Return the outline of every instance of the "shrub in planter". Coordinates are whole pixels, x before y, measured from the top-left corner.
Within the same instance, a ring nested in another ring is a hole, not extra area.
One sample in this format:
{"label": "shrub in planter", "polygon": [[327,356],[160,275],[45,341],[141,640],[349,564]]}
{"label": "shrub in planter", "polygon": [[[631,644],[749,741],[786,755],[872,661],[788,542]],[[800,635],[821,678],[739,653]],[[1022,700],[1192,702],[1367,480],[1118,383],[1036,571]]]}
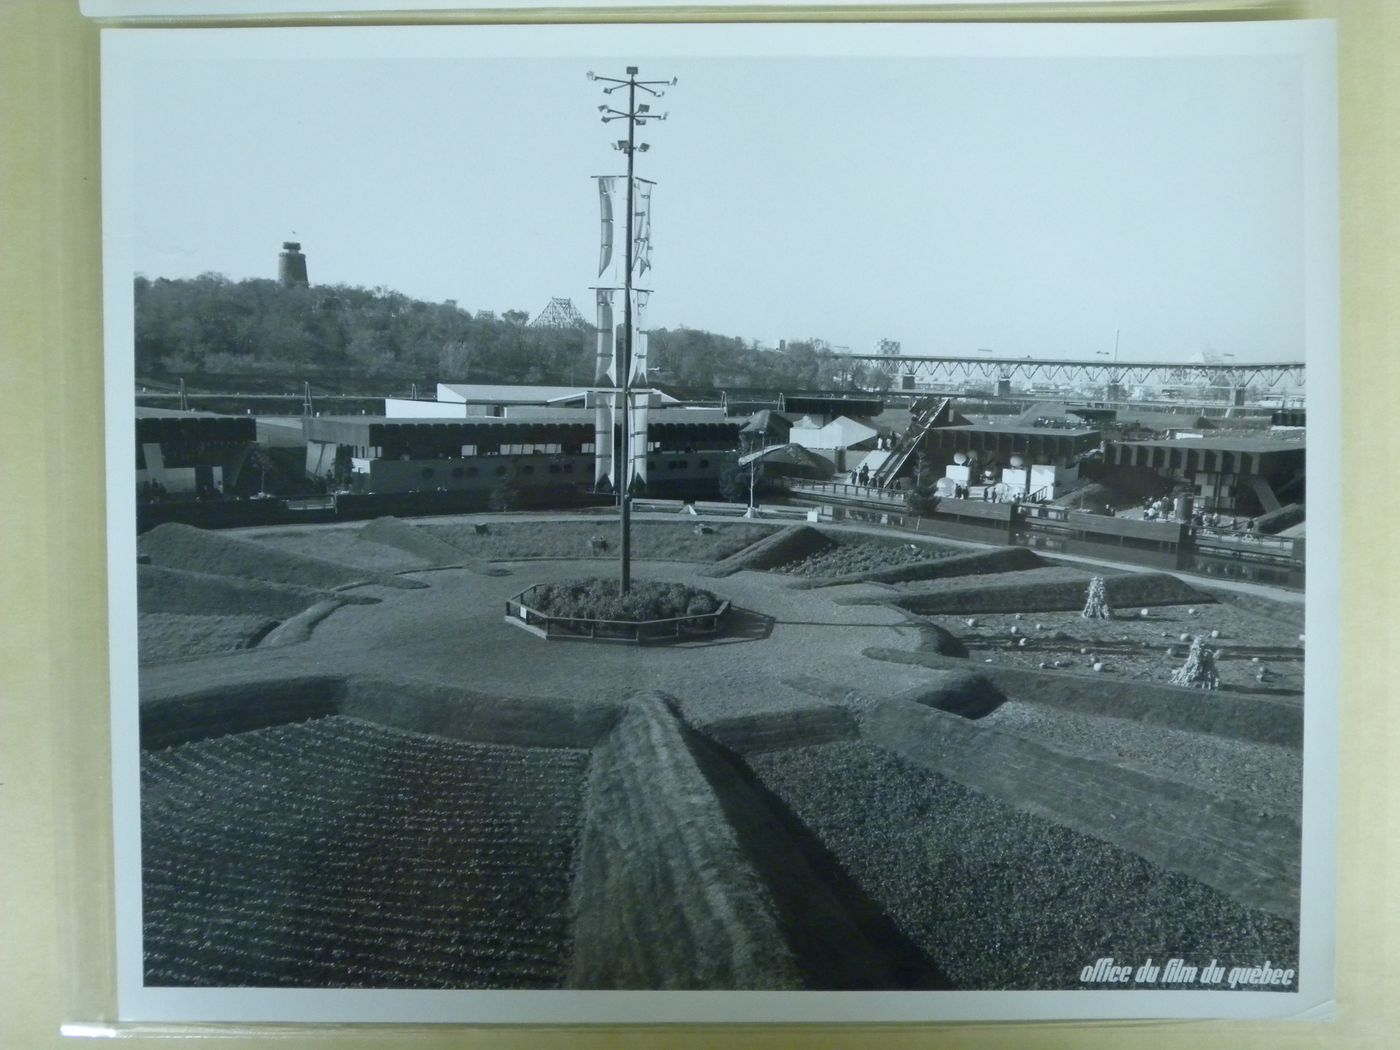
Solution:
{"label": "shrub in planter", "polygon": [[719,609],[720,601],[713,594],[684,584],[655,581],[633,581],[628,594],[619,594],[616,579],[593,578],[538,586],[523,599],[528,606],[538,612],[575,621],[599,620],[641,621],[666,619],[711,613]]}

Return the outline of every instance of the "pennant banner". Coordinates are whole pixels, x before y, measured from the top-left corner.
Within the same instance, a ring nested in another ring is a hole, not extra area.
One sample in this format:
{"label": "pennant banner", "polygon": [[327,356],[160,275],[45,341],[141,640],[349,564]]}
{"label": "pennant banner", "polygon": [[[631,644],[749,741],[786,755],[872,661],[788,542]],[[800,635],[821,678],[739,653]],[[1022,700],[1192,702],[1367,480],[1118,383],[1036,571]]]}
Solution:
{"label": "pennant banner", "polygon": [[614,403],[615,395],[599,393],[595,406],[595,489],[613,489],[613,485]]}
{"label": "pennant banner", "polygon": [[647,333],[642,331],[636,331],[634,336],[630,374],[630,384],[634,387],[643,386],[647,383],[648,363],[648,340]]}
{"label": "pennant banner", "polygon": [[635,188],[633,212],[633,265],[639,274],[644,274],[650,269],[651,225],[650,207],[653,184],[645,181],[639,181]]}
{"label": "pennant banner", "polygon": [[629,448],[631,455],[631,469],[629,481],[629,493],[634,485],[646,485],[648,440],[648,392],[640,391],[635,397],[630,409],[629,434]]}
{"label": "pennant banner", "polygon": [[606,271],[612,259],[614,214],[612,199],[617,177],[613,176],[597,177],[599,194],[601,226],[599,276]]}
{"label": "pennant banner", "polygon": [[613,289],[599,288],[596,292],[597,317],[595,383],[610,386],[616,385],[616,355],[617,351],[613,316],[612,299]]}

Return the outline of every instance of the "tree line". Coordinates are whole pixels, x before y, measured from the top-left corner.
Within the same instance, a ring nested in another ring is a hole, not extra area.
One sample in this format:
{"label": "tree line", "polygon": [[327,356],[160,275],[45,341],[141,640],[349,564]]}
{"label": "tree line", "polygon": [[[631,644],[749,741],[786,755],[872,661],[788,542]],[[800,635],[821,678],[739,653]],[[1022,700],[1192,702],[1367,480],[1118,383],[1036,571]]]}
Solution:
{"label": "tree line", "polygon": [[[368,382],[448,382],[583,385],[592,380],[595,349],[594,329],[533,327],[528,312],[518,310],[469,312],[450,300],[432,304],[388,289],[345,286],[285,286],[271,279],[233,280],[212,272],[192,279],[134,278],[136,376],[152,381],[211,377],[303,374],[309,379],[332,374]],[[882,388],[889,385],[887,374],[841,357],[819,338],[789,340],[778,350],[760,348],[755,342],[691,328],[650,330],[649,359],[657,382],[695,392],[738,387],[801,389]]]}

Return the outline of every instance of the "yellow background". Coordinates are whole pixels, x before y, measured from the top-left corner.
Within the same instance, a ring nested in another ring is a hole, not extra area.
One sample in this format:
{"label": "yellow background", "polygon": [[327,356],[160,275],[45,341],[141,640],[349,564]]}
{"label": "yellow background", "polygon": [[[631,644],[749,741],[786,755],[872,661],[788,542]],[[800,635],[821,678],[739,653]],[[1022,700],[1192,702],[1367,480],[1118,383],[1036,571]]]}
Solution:
{"label": "yellow background", "polygon": [[[110,829],[106,692],[98,27],[78,14],[78,0],[0,0],[0,922],[0,1049],[25,1050],[59,1045],[61,1022],[111,1016]],[[1342,727],[1337,1019],[1333,1022],[1000,1025],[861,1028],[773,1027],[586,1029],[319,1030],[262,1028],[211,1041],[219,1046],[303,1045],[453,1047],[913,1047],[1400,1047],[1400,903],[1392,876],[1399,837],[1390,802],[1397,795],[1395,705],[1400,702],[1394,605],[1400,562],[1391,514],[1400,509],[1386,464],[1400,456],[1393,397],[1400,393],[1396,266],[1400,232],[1400,0],[1330,0],[1280,4],[1237,2],[1120,5],[1115,13],[1160,18],[1332,17],[1338,19],[1341,116],[1342,326],[1345,445],[1340,468],[1345,493]],[[1017,17],[1102,18],[1103,5],[1040,6],[1011,7]],[[182,1046],[197,1034],[180,1037],[136,1033],[127,1045]],[[864,21],[879,7],[834,15]],[[783,20],[812,16],[811,10],[774,12]]]}

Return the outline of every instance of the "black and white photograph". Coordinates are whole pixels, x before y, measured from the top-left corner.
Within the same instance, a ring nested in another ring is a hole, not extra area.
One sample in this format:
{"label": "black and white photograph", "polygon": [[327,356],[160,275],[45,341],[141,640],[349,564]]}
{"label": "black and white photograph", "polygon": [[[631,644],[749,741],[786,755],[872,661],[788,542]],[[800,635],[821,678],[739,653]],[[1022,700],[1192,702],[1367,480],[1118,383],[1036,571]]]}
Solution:
{"label": "black and white photograph", "polygon": [[1144,25],[624,25],[104,30],[102,63],[110,606],[119,1012],[132,1021],[744,1022],[1324,1016],[1332,1002],[1340,456],[1335,59],[1328,22]]}

